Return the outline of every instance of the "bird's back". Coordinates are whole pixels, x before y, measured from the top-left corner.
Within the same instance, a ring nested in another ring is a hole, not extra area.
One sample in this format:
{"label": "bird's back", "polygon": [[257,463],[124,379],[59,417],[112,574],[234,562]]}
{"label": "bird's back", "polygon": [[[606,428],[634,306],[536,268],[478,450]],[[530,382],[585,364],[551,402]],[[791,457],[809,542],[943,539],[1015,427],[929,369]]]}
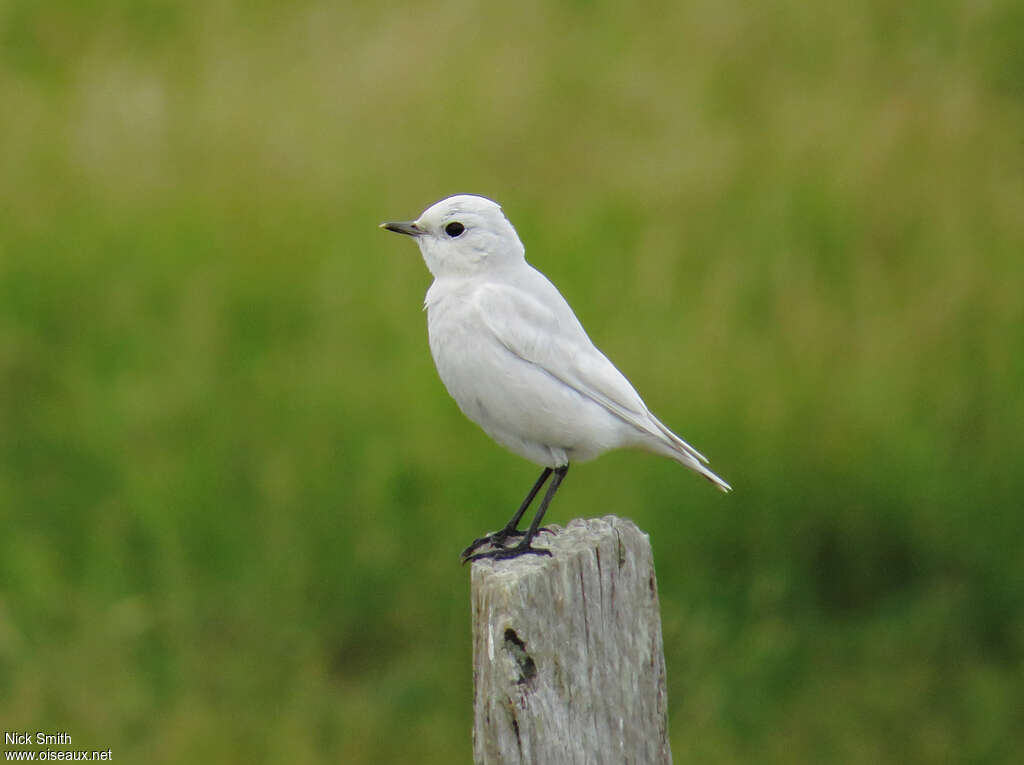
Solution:
{"label": "bird's back", "polygon": [[429,289],[426,302],[431,350],[441,379],[464,413],[498,441],[520,455],[553,467],[568,460],[586,460],[615,447],[644,445],[654,431],[645,404],[630,383],[592,343],[571,308],[551,282],[526,263],[494,278],[438,279]]}

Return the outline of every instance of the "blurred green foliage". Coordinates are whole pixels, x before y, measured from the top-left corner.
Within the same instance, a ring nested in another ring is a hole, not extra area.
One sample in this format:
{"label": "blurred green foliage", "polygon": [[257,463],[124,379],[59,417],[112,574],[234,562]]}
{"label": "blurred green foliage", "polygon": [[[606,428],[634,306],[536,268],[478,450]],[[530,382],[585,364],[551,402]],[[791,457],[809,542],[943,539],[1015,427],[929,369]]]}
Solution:
{"label": "blurred green foliage", "polygon": [[0,710],[5,730],[67,730],[77,748],[110,748],[118,762],[468,762],[471,698],[468,578],[456,555],[470,538],[505,521],[537,469],[491,444],[450,402],[431,366],[419,304],[430,279],[413,246],[377,231],[379,220],[409,217],[448,193],[478,192],[502,201],[535,263],[561,287],[595,340],[635,382],[658,415],[705,452],[737,491],[725,498],[670,461],[624,452],[575,469],[552,510],[552,521],[617,512],[651,532],[659,573],[670,687],[672,745],[678,762],[1020,762],[1024,753],[1024,83],[1024,15],[1018,2],[709,3],[363,3],[165,0],[10,0],[0,6]]}

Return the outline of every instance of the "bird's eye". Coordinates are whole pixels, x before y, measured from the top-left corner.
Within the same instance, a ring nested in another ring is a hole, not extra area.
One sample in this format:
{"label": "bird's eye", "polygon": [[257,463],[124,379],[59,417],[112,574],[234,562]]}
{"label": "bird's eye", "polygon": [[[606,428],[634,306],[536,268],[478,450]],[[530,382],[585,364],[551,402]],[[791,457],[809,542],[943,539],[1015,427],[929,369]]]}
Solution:
{"label": "bird's eye", "polygon": [[465,229],[464,225],[454,221],[447,224],[444,229],[446,234],[451,238],[455,238],[462,234]]}

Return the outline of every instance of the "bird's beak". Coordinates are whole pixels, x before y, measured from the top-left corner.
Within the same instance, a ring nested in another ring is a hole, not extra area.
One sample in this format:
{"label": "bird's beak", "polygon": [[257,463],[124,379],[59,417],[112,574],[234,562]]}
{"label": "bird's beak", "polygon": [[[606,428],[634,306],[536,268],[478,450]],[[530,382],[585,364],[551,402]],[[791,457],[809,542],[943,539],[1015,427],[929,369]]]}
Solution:
{"label": "bird's beak", "polygon": [[401,221],[397,222],[385,222],[380,224],[380,228],[382,228],[390,231],[415,237],[421,236],[426,233],[423,229],[418,226],[414,221]]}

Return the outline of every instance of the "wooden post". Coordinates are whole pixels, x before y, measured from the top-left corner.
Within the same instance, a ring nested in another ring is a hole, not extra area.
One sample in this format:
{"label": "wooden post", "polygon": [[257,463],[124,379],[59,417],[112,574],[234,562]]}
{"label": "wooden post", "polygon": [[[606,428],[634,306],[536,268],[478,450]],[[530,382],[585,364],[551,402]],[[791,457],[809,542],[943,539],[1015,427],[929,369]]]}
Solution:
{"label": "wooden post", "polygon": [[472,566],[474,701],[474,758],[477,765],[655,764],[672,763],[667,730],[667,700],[659,605],[649,538],[630,521],[607,515],[603,519],[577,520],[538,537],[536,544],[552,551],[552,557],[529,555],[506,561],[476,561]]}

